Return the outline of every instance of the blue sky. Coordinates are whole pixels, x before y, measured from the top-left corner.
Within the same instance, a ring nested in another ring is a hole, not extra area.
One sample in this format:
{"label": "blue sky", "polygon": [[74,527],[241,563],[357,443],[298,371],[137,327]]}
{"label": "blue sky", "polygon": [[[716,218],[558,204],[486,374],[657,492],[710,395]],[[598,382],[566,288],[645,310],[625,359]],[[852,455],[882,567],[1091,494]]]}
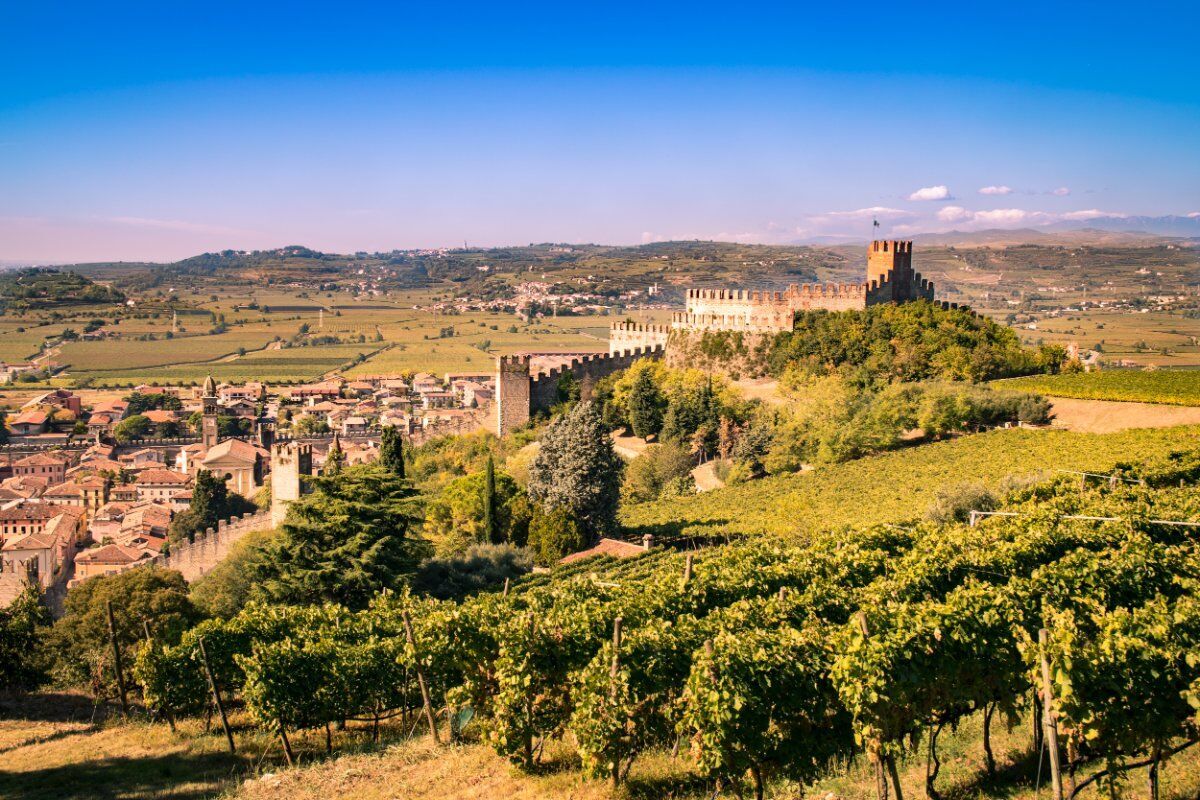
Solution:
{"label": "blue sky", "polygon": [[302,244],[333,251],[544,241],[642,242],[674,237],[783,242],[828,235],[868,236],[875,216],[889,233],[1042,225],[1100,214],[1186,214],[1200,212],[1200,61],[1194,57],[1194,4],[1118,3],[981,6],[962,4],[832,4],[815,10],[796,4],[529,4],[21,3],[5,0],[0,15],[0,260],[173,259],[205,250]]}

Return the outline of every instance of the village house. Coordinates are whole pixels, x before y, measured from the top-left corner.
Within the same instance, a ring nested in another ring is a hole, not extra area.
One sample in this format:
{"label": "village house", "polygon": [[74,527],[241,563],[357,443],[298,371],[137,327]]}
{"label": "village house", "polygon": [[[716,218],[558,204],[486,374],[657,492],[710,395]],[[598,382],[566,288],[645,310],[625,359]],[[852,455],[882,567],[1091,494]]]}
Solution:
{"label": "village house", "polygon": [[110,544],[84,551],[74,558],[75,576],[70,585],[75,585],[89,578],[119,572],[139,561],[152,557],[152,553],[147,550]]}
{"label": "village house", "polygon": [[259,382],[248,382],[240,386],[228,384],[223,384],[218,387],[217,394],[219,404],[228,407],[238,403],[245,403],[252,406],[266,397],[266,386]]}
{"label": "village house", "polygon": [[0,549],[0,571],[29,575],[35,575],[43,588],[48,588],[63,577],[65,565],[71,562],[82,536],[81,518],[68,513],[59,513],[48,520],[40,531],[13,537],[6,537]]}
{"label": "village house", "polygon": [[82,406],[80,397],[65,389],[57,389],[32,398],[21,407],[25,409],[33,409],[45,406],[50,406],[70,410],[77,418],[82,412]]}
{"label": "village house", "polygon": [[24,436],[41,434],[47,431],[50,416],[45,412],[40,410],[27,410],[7,422],[15,435]]}
{"label": "village house", "polygon": [[170,470],[159,468],[152,468],[140,472],[136,477],[137,496],[140,501],[168,501],[172,495],[182,490],[190,484],[190,478],[186,475]]}
{"label": "village house", "polygon": [[68,464],[68,457],[50,453],[36,453],[15,462],[12,467],[14,477],[33,477],[46,479],[48,485],[55,485],[65,481]]}

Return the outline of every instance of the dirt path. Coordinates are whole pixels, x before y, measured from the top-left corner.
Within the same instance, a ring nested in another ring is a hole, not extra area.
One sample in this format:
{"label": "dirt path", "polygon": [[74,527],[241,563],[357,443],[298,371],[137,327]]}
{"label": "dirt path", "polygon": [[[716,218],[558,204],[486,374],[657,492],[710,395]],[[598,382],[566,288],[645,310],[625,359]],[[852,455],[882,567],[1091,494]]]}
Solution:
{"label": "dirt path", "polygon": [[1135,428],[1161,428],[1200,423],[1200,407],[1192,407],[1156,404],[1065,398],[1050,398],[1055,416],[1052,426],[1068,430],[1089,433],[1108,433]]}
{"label": "dirt path", "polygon": [[698,491],[703,492],[714,489],[721,488],[725,485],[723,481],[717,477],[715,469],[718,462],[714,460],[705,463],[697,467],[691,472]]}

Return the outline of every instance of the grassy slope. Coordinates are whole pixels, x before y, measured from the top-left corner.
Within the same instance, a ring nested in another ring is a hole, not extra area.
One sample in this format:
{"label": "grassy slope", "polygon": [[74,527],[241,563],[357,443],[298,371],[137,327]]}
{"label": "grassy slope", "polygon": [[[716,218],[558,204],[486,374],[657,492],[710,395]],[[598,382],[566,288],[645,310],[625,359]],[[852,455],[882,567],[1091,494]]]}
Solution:
{"label": "grassy slope", "polygon": [[[334,734],[335,757],[324,756],[322,735],[312,732],[292,738],[301,763],[295,770],[284,767],[275,739],[249,728],[240,712],[232,715],[239,755],[228,755],[219,727],[206,734],[200,719],[182,720],[174,734],[162,723],[92,723],[89,705],[81,698],[56,696],[52,718],[46,718],[49,701],[25,706],[14,720],[0,722],[0,796],[8,800],[114,800],[227,798],[233,800],[381,800],[388,798],[547,800],[554,798],[589,800],[616,798],[700,800],[712,796],[713,786],[692,771],[685,755],[674,759],[666,752],[649,752],[633,764],[627,785],[613,793],[607,782],[582,780],[569,748],[556,743],[548,744],[540,773],[524,775],[477,741],[435,749],[424,734],[408,740],[398,726],[385,731],[381,745],[372,745],[363,726]],[[1030,753],[1030,721],[1022,718],[1010,729],[999,723],[993,725],[993,748],[999,765],[996,780],[986,779],[980,747],[980,720],[978,715],[943,733],[938,746],[942,763],[938,786],[948,800],[984,797],[1030,800],[1047,795],[1045,766],[1039,794],[1037,761]],[[865,758],[847,765],[835,764],[802,793],[806,796],[874,800],[873,777]],[[1162,800],[1197,796],[1200,791],[1200,751],[1188,751],[1172,760],[1164,772]],[[906,797],[924,797],[924,761],[915,755],[899,764]],[[772,780],[767,797],[779,799],[802,797],[799,786]],[[1138,772],[1125,787],[1127,796],[1142,793],[1145,776]],[[1080,795],[1088,799],[1105,797],[1092,787]]]}
{"label": "grassy slope", "polygon": [[1190,426],[1153,430],[1133,430],[1101,435],[1052,430],[1001,430],[888,453],[838,465],[824,467],[802,475],[775,477],[709,492],[693,497],[643,504],[622,510],[622,523],[635,529],[650,529],[660,536],[764,533],[785,536],[813,529],[904,520],[922,516],[942,488],[972,481],[994,486],[1010,475],[1028,475],[1060,469],[1104,471],[1117,462],[1148,457],[1158,452],[1200,442],[1200,427]]}
{"label": "grassy slope", "polygon": [[1086,373],[1032,376],[1005,380],[997,383],[1007,388],[1022,389],[1060,397],[1141,402],[1194,406],[1200,406],[1200,370],[1159,370],[1155,371],[1111,370]]}

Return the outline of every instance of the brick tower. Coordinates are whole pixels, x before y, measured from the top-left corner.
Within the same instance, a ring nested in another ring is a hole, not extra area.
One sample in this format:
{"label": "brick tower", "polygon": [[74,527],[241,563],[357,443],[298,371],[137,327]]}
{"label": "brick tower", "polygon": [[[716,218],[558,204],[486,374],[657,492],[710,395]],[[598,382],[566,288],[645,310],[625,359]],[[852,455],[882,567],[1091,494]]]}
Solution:
{"label": "brick tower", "polygon": [[913,291],[914,275],[912,264],[912,241],[877,240],[872,242],[868,250],[867,281],[889,289],[886,293],[889,299],[898,302],[916,299]]}

